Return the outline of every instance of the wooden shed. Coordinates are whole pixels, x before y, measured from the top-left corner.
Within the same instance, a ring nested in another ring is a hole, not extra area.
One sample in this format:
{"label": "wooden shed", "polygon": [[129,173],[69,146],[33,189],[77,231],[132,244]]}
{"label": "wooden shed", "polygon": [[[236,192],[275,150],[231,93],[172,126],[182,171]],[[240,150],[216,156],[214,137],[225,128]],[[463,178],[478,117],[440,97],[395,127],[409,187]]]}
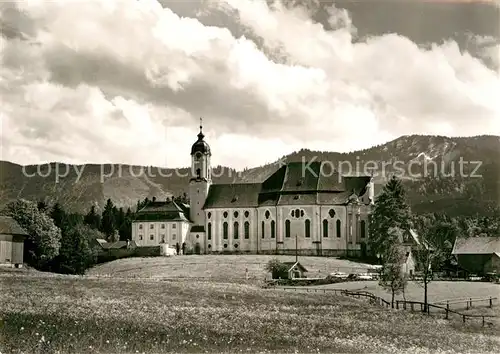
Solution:
{"label": "wooden shed", "polygon": [[459,266],[463,269],[472,274],[482,275],[490,272],[496,274],[500,273],[500,237],[470,237],[468,238],[457,238],[455,242],[452,254],[456,256]]}
{"label": "wooden shed", "polygon": [[307,269],[298,262],[284,262],[284,263],[287,267],[287,271],[288,279],[304,278],[307,271]]}
{"label": "wooden shed", "polygon": [[17,267],[22,267],[24,250],[24,240],[28,234],[13,218],[6,216],[0,216],[0,265],[9,265]]}

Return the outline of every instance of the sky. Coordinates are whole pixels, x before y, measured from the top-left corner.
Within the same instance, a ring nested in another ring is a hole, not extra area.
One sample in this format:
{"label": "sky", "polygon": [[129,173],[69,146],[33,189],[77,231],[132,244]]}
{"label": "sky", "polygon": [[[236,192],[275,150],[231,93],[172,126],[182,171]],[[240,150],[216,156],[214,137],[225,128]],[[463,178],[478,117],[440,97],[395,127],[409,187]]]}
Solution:
{"label": "sky", "polygon": [[491,1],[434,1],[386,0],[338,1],[290,0],[286,1],[244,0],[137,1],[133,0],[72,0],[62,1],[32,1],[0,2],[0,79],[1,159],[21,164],[54,162],[79,163],[118,163],[172,167],[189,166],[191,149],[199,130],[199,118],[203,117],[203,131],[212,150],[212,163],[241,169],[273,162],[282,156],[301,149],[346,152],[371,147],[408,134],[436,134],[449,136],[500,135],[499,6]]}

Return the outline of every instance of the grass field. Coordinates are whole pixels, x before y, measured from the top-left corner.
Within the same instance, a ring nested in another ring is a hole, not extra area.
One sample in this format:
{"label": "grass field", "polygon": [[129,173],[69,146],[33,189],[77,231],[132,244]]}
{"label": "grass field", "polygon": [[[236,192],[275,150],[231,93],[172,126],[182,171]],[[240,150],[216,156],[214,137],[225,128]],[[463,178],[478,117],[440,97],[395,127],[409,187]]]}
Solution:
{"label": "grass field", "polygon": [[286,293],[278,290],[263,290],[255,286],[242,284],[188,280],[162,281],[131,279],[96,279],[64,277],[27,277],[20,274],[0,277],[0,353],[116,353],[253,352],[299,352],[303,353],[334,352],[350,353],[369,352],[385,353],[468,352],[500,352],[500,340],[495,329],[430,318],[417,313],[413,314],[395,310],[386,310],[359,300],[325,294]]}
{"label": "grass field", "polygon": [[[296,257],[290,256],[242,255],[226,255],[222,256],[206,255],[192,255],[186,256],[143,258],[134,258],[122,259],[96,266],[87,273],[91,275],[102,276],[108,275],[125,277],[209,277],[222,280],[235,279],[244,279],[246,275],[245,271],[248,270],[248,277],[263,280],[267,274],[264,268],[268,261],[273,258],[277,258],[283,261],[294,261]],[[364,272],[370,265],[335,258],[317,257],[299,257],[299,262],[307,268],[309,278],[318,277],[324,277],[328,274],[339,270],[347,273]]]}

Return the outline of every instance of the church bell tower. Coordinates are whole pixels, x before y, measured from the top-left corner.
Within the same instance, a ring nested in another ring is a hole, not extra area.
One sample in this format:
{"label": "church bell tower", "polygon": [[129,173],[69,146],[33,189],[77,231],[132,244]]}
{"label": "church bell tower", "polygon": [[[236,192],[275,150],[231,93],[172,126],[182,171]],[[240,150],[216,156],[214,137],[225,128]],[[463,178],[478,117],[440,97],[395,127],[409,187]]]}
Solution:
{"label": "church bell tower", "polygon": [[211,182],[211,162],[210,164],[211,153],[209,145],[204,140],[204,135],[202,131],[202,120],[200,117],[200,131],[198,135],[198,140],[193,145],[191,151],[191,158],[192,162],[191,167],[191,177],[189,185],[190,213],[190,220],[196,225],[205,226],[205,215],[202,209],[206,199]]}

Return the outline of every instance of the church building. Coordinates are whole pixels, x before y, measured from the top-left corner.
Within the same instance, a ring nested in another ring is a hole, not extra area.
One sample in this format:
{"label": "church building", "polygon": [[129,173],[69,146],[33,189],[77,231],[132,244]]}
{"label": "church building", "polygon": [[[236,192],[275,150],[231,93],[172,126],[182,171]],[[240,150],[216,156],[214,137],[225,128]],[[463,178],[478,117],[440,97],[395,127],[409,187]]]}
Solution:
{"label": "church building", "polygon": [[178,246],[186,253],[208,254],[215,253],[295,254],[296,250],[301,255],[359,255],[365,253],[368,234],[368,219],[374,200],[374,184],[371,176],[342,176],[336,171],[331,171],[331,165],[321,161],[308,163],[292,162],[278,168],[274,173],[261,183],[213,184],[211,172],[211,151],[200,126],[200,134],[191,149],[192,175],[189,181],[189,206],[172,201],[152,202],[138,212],[137,218],[132,225],[132,239],[140,246],[152,246],[167,242],[172,248]]}

